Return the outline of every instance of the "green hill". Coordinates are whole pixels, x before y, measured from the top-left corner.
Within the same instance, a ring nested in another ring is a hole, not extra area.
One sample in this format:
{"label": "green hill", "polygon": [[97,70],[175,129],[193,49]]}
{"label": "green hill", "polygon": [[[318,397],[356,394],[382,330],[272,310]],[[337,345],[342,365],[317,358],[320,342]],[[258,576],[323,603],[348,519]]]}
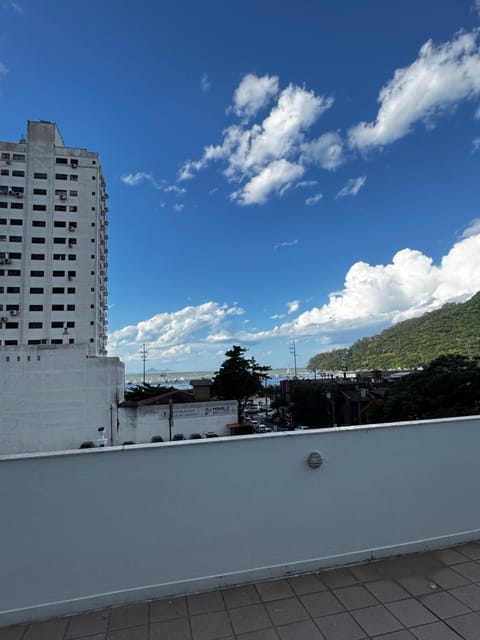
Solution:
{"label": "green hill", "polygon": [[423,365],[442,355],[449,354],[459,354],[476,358],[480,357],[480,291],[466,302],[457,304],[449,303],[440,309],[412,319],[401,322],[375,336],[363,338],[357,341],[349,349],[338,349],[315,355],[309,360],[307,368],[311,370],[341,370],[343,357],[348,370],[366,369],[384,369],[411,368]]}

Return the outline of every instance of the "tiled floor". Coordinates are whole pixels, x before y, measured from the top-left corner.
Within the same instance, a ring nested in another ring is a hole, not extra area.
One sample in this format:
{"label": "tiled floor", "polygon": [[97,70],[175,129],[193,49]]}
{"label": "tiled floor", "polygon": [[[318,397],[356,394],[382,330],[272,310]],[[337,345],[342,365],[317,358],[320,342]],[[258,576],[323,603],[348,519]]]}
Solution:
{"label": "tiled floor", "polygon": [[302,640],[361,640],[373,638],[380,640],[480,640],[480,543],[476,542],[436,552],[410,555],[351,567],[172,599],[161,600],[114,608],[37,623],[0,629],[0,640]]}

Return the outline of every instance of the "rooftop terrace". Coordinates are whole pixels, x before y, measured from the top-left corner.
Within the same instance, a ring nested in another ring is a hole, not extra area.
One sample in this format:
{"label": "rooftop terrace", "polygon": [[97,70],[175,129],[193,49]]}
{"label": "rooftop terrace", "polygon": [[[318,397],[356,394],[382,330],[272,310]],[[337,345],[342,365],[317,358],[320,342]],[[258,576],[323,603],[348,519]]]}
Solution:
{"label": "rooftop terrace", "polygon": [[480,484],[480,417],[463,418],[155,444],[0,457],[0,628],[0,640],[215,640],[236,638],[263,639],[361,640],[365,638],[463,640],[480,640],[480,515],[478,491]]}
{"label": "rooftop terrace", "polygon": [[478,640],[480,633],[480,544],[474,542],[434,552],[413,554],[385,560],[220,590],[105,609],[28,625],[19,625],[0,630],[0,640],[234,640],[361,640],[365,639],[388,640]]}

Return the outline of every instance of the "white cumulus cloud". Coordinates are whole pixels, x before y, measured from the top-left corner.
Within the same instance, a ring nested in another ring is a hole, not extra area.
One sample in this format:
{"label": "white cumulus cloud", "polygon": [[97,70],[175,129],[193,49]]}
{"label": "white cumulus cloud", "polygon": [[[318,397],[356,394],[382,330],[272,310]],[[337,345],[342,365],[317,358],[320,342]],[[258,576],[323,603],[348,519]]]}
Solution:
{"label": "white cumulus cloud", "polygon": [[284,159],[280,159],[272,162],[251,179],[242,189],[232,194],[232,199],[238,201],[241,205],[260,204],[265,203],[272,192],[277,192],[289,186],[304,173],[304,169],[301,165],[297,165]]}
{"label": "white cumulus cloud", "polygon": [[198,344],[207,340],[207,336],[213,331],[218,332],[227,328],[231,318],[242,315],[245,311],[237,306],[221,305],[215,302],[207,302],[197,306],[188,306],[178,311],[162,313],[156,315],[148,319],[112,332],[108,339],[108,348],[109,354],[118,356],[126,361],[137,360],[139,347],[145,342],[148,346],[148,351],[152,358],[164,358],[170,360],[176,355],[192,353],[192,345]]}
{"label": "white cumulus cloud", "polygon": [[475,235],[479,234],[480,236],[480,218],[476,218],[471,221],[469,225],[463,232],[461,236],[461,238],[468,238]]}
{"label": "white cumulus cloud", "polygon": [[341,198],[349,196],[355,196],[359,191],[365,184],[366,180],[366,176],[362,176],[355,179],[349,179],[343,188],[337,193],[336,198]]}
{"label": "white cumulus cloud", "polygon": [[[180,169],[178,176],[179,181],[193,178],[196,173],[215,161],[224,163],[224,174],[230,183],[238,183],[242,186],[230,195],[241,205],[262,204],[273,194],[282,195],[305,171],[305,165],[314,163],[331,168],[340,162],[341,151],[335,150],[339,144],[338,134],[325,134],[326,138],[315,142],[311,149],[304,145],[308,142],[306,134],[324,112],[332,106],[333,98],[318,95],[292,83],[280,91],[277,77],[265,76],[261,78],[250,74],[242,80],[235,93],[233,112],[244,119],[229,126],[223,133],[223,140],[219,145],[207,145],[200,160],[188,160]],[[273,101],[269,113],[262,120],[252,123],[246,121]]]}
{"label": "white cumulus cloud", "polygon": [[206,72],[205,71],[202,75],[200,83],[201,84],[201,88],[204,93],[207,93],[211,87],[211,83]]}
{"label": "white cumulus cloud", "polygon": [[279,248],[282,248],[296,246],[298,243],[298,239],[292,239],[294,240],[284,241],[282,242],[274,245],[273,249],[276,250]]}
{"label": "white cumulus cloud", "polygon": [[312,206],[316,204],[323,198],[323,194],[322,193],[318,193],[306,199],[305,202],[307,206]]}
{"label": "white cumulus cloud", "polygon": [[294,301],[287,302],[288,314],[291,314],[296,312],[297,311],[298,311],[300,305],[300,301],[298,300],[292,300]]}
{"label": "white cumulus cloud", "polygon": [[476,137],[472,142],[472,152],[475,153],[480,150],[480,137]]}
{"label": "white cumulus cloud", "polygon": [[249,118],[257,114],[257,112],[268,105],[277,94],[279,90],[278,77],[265,75],[266,76],[259,77],[253,74],[247,74],[241,81],[234,93],[232,109],[237,116],[242,117]]}
{"label": "white cumulus cloud", "polygon": [[380,107],[374,122],[361,122],[349,131],[349,145],[360,150],[392,143],[408,134],[416,122],[422,121],[431,123],[435,117],[452,108],[462,100],[477,97],[480,92],[480,53],[478,44],[479,30],[468,32],[460,32],[451,40],[437,46],[429,39],[421,48],[418,57],[410,66],[396,70],[392,79],[381,89],[378,100]]}
{"label": "white cumulus cloud", "polygon": [[144,172],[135,172],[137,173],[132,173],[121,176],[121,181],[125,184],[132,186],[136,186],[144,182],[149,182],[155,186],[155,181],[152,175],[148,173]]}
{"label": "white cumulus cloud", "polygon": [[334,132],[329,132],[322,135],[317,139],[306,142],[301,145],[302,157],[303,160],[316,164],[325,169],[332,170],[344,163],[343,143],[342,139],[338,133]]}
{"label": "white cumulus cloud", "polygon": [[1,62],[0,63],[0,77],[7,74],[8,70],[6,66]]}

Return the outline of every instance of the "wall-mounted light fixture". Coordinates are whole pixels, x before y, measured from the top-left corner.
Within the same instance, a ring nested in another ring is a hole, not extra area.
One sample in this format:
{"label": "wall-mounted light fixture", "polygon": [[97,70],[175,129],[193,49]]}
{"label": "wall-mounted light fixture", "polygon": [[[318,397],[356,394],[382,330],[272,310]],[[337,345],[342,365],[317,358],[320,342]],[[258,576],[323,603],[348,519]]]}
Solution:
{"label": "wall-mounted light fixture", "polygon": [[323,461],[323,459],[320,453],[315,451],[315,452],[310,453],[306,461],[309,467],[313,469],[317,469],[322,465]]}

